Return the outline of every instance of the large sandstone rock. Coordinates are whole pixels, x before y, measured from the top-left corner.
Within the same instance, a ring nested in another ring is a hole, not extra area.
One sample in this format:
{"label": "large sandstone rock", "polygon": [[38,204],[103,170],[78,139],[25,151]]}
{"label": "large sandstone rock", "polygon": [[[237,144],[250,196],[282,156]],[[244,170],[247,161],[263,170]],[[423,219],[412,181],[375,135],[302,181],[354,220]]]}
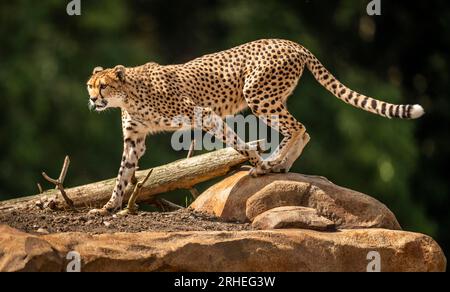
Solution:
{"label": "large sandstone rock", "polygon": [[252,225],[255,229],[263,230],[292,228],[303,229],[308,229],[320,231],[331,231],[335,229],[335,224],[331,221],[318,215],[316,209],[301,207],[292,206],[290,207],[280,207],[268,210],[254,218]]}
{"label": "large sandstone rock", "polygon": [[378,252],[381,257],[381,271],[445,271],[446,260],[439,246],[430,238],[424,235],[406,232],[375,229],[357,230],[345,230],[334,233],[323,233],[307,230],[290,230],[239,232],[194,232],[115,234],[92,235],[77,233],[70,233],[36,236],[20,232],[3,225],[0,229],[0,271],[65,271],[68,261],[65,256],[73,250],[81,255],[81,271],[192,271],[196,272],[213,271],[249,272],[312,271],[366,271],[369,262],[367,258],[369,252]]}
{"label": "large sandstone rock", "polygon": [[263,212],[274,208],[286,206],[301,206],[315,209],[319,215],[325,217],[334,222],[339,229],[370,228],[382,228],[394,230],[400,230],[401,228],[393,213],[383,204],[373,198],[362,193],[338,186],[323,178],[303,175],[294,173],[282,174],[271,174],[256,178],[250,177],[247,169],[243,169],[219,182],[201,194],[191,206],[194,210],[215,215],[226,220],[246,222],[250,221]]}

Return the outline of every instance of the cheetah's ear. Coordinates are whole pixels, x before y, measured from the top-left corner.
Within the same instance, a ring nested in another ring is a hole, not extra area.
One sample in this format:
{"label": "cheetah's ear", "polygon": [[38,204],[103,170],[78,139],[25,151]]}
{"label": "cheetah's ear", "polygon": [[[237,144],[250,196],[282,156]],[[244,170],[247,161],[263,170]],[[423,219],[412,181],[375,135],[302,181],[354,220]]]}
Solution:
{"label": "cheetah's ear", "polygon": [[95,67],[93,70],[92,75],[94,75],[98,73],[103,71],[104,70],[103,67]]}
{"label": "cheetah's ear", "polygon": [[119,65],[115,67],[114,70],[115,73],[117,78],[121,81],[124,82],[125,80],[125,67],[123,65]]}

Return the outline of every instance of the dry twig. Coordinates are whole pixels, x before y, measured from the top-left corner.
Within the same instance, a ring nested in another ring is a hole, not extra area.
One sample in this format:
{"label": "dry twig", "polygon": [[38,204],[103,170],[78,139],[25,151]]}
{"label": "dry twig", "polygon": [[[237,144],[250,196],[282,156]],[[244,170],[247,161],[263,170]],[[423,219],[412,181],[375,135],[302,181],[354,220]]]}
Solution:
{"label": "dry twig", "polygon": [[65,201],[70,208],[75,209],[73,201],[68,197],[64,189],[63,185],[65,178],[67,174],[68,168],[70,164],[70,160],[69,156],[66,156],[64,162],[60,175],[58,179],[54,179],[50,177],[44,172],[42,172],[42,175],[46,180],[55,185],[55,189],[58,189],[60,192]]}
{"label": "dry twig", "polygon": [[148,180],[151,175],[153,171],[153,167],[152,169],[150,169],[145,178],[140,182],[136,183],[133,191],[129,199],[126,209],[118,213],[120,214],[118,215],[135,214],[138,207],[136,203],[136,201],[140,194],[140,192],[142,188]]}
{"label": "dry twig", "polygon": [[187,157],[188,158],[192,158],[194,156],[195,146],[195,141],[194,139],[191,143]]}
{"label": "dry twig", "polygon": [[[192,140],[189,151],[187,157],[187,159],[192,158],[194,156],[195,146],[195,140]],[[195,201],[200,194],[198,190],[197,190],[194,185],[189,191],[194,199]]]}
{"label": "dry twig", "polygon": [[166,209],[167,208],[171,210],[177,210],[184,209],[184,207],[178,205],[167,200],[160,198],[162,199],[158,199],[158,200],[162,206],[163,205]]}
{"label": "dry twig", "polygon": [[43,193],[43,189],[40,183],[37,183],[38,191],[39,189],[39,194],[42,194]]}

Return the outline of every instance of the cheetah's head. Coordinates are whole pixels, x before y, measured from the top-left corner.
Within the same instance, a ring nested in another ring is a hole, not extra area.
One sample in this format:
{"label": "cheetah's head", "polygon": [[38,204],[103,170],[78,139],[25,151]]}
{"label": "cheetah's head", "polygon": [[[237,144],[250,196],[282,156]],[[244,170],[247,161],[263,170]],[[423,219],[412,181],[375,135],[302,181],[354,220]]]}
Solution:
{"label": "cheetah's head", "polygon": [[102,111],[108,108],[115,108],[122,107],[125,99],[127,95],[124,89],[126,69],[123,65],[119,65],[111,69],[104,69],[101,67],[97,67],[94,69],[91,77],[87,83],[87,88],[90,96],[89,107],[98,111]]}

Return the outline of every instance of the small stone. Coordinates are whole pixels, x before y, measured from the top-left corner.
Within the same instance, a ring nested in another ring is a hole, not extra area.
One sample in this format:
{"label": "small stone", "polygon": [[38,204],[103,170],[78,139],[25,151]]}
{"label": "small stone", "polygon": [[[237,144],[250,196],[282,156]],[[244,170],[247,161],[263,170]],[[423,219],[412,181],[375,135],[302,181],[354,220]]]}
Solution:
{"label": "small stone", "polygon": [[38,200],[35,204],[35,206],[42,210],[44,207],[44,203],[40,200]]}
{"label": "small stone", "polygon": [[50,201],[46,204],[43,206],[52,210],[55,210],[56,208],[56,202],[53,200]]}
{"label": "small stone", "polygon": [[42,234],[49,234],[48,230],[44,228],[40,228],[35,232]]}
{"label": "small stone", "polygon": [[106,227],[110,227],[111,225],[111,223],[107,221],[104,221],[103,223]]}
{"label": "small stone", "polygon": [[330,231],[335,229],[335,224],[328,219],[318,215],[316,209],[294,206],[289,206],[285,207],[280,207],[269,210],[257,216],[251,225],[256,229],[262,230],[281,229],[307,229],[321,231]]}

